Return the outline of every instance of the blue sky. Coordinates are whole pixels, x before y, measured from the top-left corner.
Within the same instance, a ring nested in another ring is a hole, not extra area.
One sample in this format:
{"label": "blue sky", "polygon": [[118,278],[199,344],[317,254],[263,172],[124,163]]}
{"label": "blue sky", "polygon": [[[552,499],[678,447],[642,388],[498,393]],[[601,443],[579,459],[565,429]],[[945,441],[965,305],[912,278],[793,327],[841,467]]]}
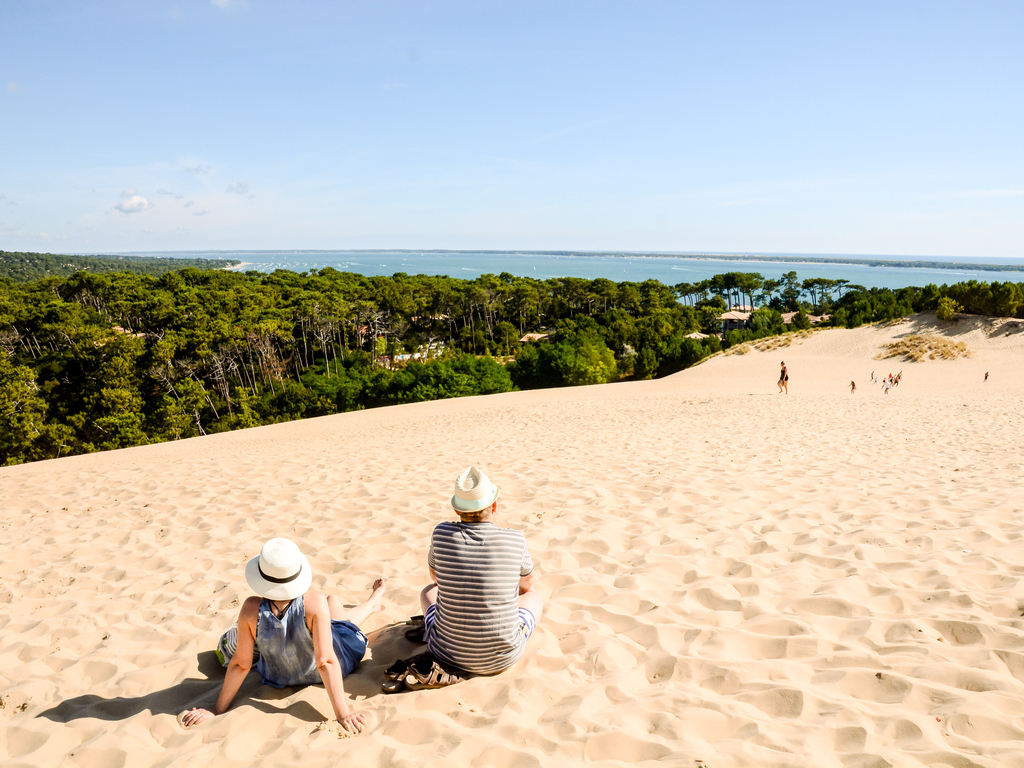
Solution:
{"label": "blue sky", "polygon": [[0,5],[0,249],[69,252],[306,248],[594,249],[1024,257],[1024,2],[856,2],[438,2],[230,0],[35,2],[4,0]]}

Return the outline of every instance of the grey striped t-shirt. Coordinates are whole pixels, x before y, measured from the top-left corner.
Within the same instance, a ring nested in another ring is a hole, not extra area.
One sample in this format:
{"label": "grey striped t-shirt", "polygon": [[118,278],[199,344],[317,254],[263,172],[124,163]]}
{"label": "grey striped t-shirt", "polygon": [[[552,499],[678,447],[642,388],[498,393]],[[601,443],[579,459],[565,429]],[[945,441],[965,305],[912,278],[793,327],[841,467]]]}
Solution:
{"label": "grey striped t-shirt", "polygon": [[434,528],[427,562],[435,571],[439,587],[432,630],[427,634],[428,648],[434,655],[467,671],[479,674],[491,674],[504,670],[516,662],[524,651],[526,639],[520,628],[518,609],[518,586],[520,577],[530,575],[534,567],[525,538],[520,531],[500,528],[489,522],[464,523],[444,522]]}

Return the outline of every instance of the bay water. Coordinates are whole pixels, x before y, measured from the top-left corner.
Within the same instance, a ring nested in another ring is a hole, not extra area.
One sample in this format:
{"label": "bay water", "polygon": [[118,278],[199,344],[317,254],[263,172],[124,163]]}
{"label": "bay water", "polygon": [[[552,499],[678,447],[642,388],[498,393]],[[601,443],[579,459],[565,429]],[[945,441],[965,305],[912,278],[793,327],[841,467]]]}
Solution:
{"label": "bay water", "polygon": [[[578,253],[435,251],[240,251],[187,251],[151,253],[141,255],[239,259],[243,262],[237,269],[270,272],[280,269],[302,272],[328,267],[369,276],[400,273],[450,276],[465,279],[472,279],[486,273],[497,274],[504,272],[517,276],[544,279],[562,277],[605,278],[615,282],[655,279],[667,285],[698,282],[726,272],[756,272],[769,279],[779,279],[784,272],[796,271],[801,280],[811,278],[844,279],[855,285],[895,288],[960,282],[970,280],[1024,282],[1024,259],[983,260],[987,263],[1012,264],[1020,269],[1013,271],[995,271],[979,269],[971,264],[983,259],[959,260],[950,268],[899,266],[879,266],[842,262],[840,256],[828,256],[838,261],[806,262],[795,256],[785,261],[734,259],[653,254],[629,254],[603,255]],[[873,256],[847,256],[851,258],[880,259]]]}

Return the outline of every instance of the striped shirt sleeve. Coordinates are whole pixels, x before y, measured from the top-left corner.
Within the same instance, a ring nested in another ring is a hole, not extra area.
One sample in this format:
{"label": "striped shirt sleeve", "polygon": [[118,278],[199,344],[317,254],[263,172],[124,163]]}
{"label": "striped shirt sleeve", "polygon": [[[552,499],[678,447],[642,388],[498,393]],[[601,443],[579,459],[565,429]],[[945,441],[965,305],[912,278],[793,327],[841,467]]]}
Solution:
{"label": "striped shirt sleeve", "polygon": [[523,577],[530,575],[534,569],[534,564],[531,557],[528,546],[524,536],[523,543],[523,551],[522,562],[520,572],[520,576]]}

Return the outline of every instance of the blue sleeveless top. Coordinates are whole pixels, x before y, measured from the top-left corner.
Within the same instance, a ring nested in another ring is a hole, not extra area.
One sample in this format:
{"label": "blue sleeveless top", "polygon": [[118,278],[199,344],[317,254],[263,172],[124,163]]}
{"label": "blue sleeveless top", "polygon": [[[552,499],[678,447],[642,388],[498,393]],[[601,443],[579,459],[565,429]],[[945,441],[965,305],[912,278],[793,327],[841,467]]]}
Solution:
{"label": "blue sleeveless top", "polygon": [[[312,636],[306,624],[303,595],[293,600],[280,619],[274,616],[269,600],[262,599],[258,611],[256,646],[260,656],[256,666],[266,684],[279,688],[322,683],[321,677],[317,669]],[[352,672],[362,659],[367,645],[367,639],[357,626],[347,621],[331,621],[334,650],[342,669],[343,676]]]}

